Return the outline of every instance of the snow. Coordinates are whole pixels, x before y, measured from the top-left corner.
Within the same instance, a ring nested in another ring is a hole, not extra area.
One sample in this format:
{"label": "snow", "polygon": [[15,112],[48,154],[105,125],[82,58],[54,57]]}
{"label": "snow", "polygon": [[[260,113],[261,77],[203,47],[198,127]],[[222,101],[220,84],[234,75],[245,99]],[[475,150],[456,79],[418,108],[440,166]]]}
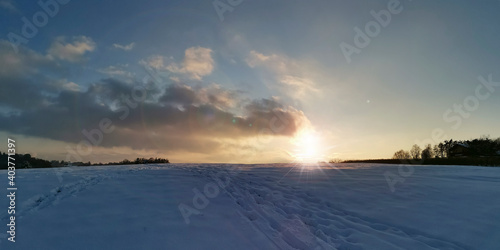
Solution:
{"label": "snow", "polygon": [[[398,165],[360,164],[309,164],[235,165],[195,164],[162,164],[156,165],[144,165],[17,170],[16,243],[7,242],[5,231],[0,231],[0,249],[500,249],[500,168],[452,166],[413,166],[414,172],[401,178],[392,191],[385,178],[386,172],[400,174]],[[2,225],[8,224],[7,201],[4,197],[0,205],[0,216]],[[0,171],[0,178],[7,180],[7,171]],[[6,188],[2,188],[1,195],[6,198]]]}

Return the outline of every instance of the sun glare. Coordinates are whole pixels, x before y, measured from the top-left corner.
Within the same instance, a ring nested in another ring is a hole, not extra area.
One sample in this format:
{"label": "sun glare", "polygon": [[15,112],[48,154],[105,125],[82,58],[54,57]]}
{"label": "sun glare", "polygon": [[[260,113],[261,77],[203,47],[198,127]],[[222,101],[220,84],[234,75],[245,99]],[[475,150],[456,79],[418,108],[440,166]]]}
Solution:
{"label": "sun glare", "polygon": [[295,147],[294,149],[293,156],[297,162],[317,162],[323,160],[322,158],[320,138],[317,133],[311,130],[306,130],[301,132],[294,138],[293,143]]}

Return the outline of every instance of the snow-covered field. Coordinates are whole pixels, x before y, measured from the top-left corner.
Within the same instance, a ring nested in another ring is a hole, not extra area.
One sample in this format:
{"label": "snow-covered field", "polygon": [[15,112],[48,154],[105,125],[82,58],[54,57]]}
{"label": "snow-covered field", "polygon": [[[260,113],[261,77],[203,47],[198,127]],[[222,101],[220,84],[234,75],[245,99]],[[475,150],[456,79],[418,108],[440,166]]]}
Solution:
{"label": "snow-covered field", "polygon": [[[286,164],[260,165],[169,164],[51,169],[17,170],[16,216],[16,243],[7,242],[7,183],[1,188],[0,218],[4,228],[0,232],[0,249],[500,249],[500,168],[452,166],[415,166],[412,174],[400,172],[397,165],[352,164],[298,165]],[[386,179],[387,173],[399,178],[392,191]],[[7,171],[0,171],[0,178],[7,182]]]}

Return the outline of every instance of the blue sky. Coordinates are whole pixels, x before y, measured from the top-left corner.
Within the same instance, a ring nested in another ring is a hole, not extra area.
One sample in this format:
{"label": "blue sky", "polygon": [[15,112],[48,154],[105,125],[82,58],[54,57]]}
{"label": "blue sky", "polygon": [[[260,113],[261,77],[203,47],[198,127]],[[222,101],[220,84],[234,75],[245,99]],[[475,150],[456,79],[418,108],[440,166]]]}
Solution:
{"label": "blue sky", "polygon": [[[5,70],[0,75],[3,93],[0,103],[1,119],[6,125],[0,127],[2,137],[12,136],[22,138],[26,152],[50,159],[66,159],[69,147],[76,150],[81,140],[88,140],[81,131],[99,127],[99,120],[109,118],[117,129],[103,138],[102,142],[92,146],[92,153],[80,156],[84,160],[97,161],[119,160],[131,155],[149,156],[162,155],[179,162],[285,162],[310,157],[317,159],[388,158],[395,151],[429,139],[436,128],[445,132],[443,139],[468,139],[486,135],[499,138],[498,121],[499,91],[489,91],[477,78],[481,76],[493,83],[500,82],[499,16],[500,2],[496,1],[315,1],[243,1],[234,7],[225,1],[218,1],[232,10],[224,12],[222,21],[212,1],[72,1],[58,5],[60,9],[16,54],[9,42],[9,33],[22,34],[23,16],[30,20],[42,9],[37,3],[0,0],[1,63]],[[154,69],[156,87],[144,102],[130,111],[130,116],[123,120],[112,117],[118,106],[112,103],[120,91],[131,89],[151,80],[145,68]],[[355,46],[356,26],[364,31],[367,24],[376,20],[370,11],[388,13],[390,6],[398,6],[398,14],[392,13],[389,23],[370,38],[370,42],[347,60],[340,45],[344,43]],[[270,123],[278,111],[286,115],[284,130],[274,131]],[[468,101],[467,117],[456,112],[454,105],[462,105]],[[317,148],[306,156],[301,154],[310,146],[312,140]],[[477,88],[487,97],[480,100],[476,95]],[[52,125],[60,117],[61,126]],[[198,124],[187,130],[185,124]],[[190,107],[197,112],[193,119]],[[145,137],[137,140],[140,131]],[[18,102],[30,96],[30,101]]]}

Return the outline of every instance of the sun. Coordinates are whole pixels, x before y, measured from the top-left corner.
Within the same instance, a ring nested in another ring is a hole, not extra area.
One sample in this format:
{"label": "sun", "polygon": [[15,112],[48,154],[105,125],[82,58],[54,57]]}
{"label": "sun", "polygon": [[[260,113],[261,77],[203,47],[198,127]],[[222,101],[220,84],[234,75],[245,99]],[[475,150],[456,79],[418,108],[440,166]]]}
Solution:
{"label": "sun", "polygon": [[315,131],[311,130],[305,130],[298,133],[295,137],[292,142],[295,146],[294,150],[292,154],[296,161],[303,162],[317,162],[323,160],[321,145],[321,141],[319,135]]}

